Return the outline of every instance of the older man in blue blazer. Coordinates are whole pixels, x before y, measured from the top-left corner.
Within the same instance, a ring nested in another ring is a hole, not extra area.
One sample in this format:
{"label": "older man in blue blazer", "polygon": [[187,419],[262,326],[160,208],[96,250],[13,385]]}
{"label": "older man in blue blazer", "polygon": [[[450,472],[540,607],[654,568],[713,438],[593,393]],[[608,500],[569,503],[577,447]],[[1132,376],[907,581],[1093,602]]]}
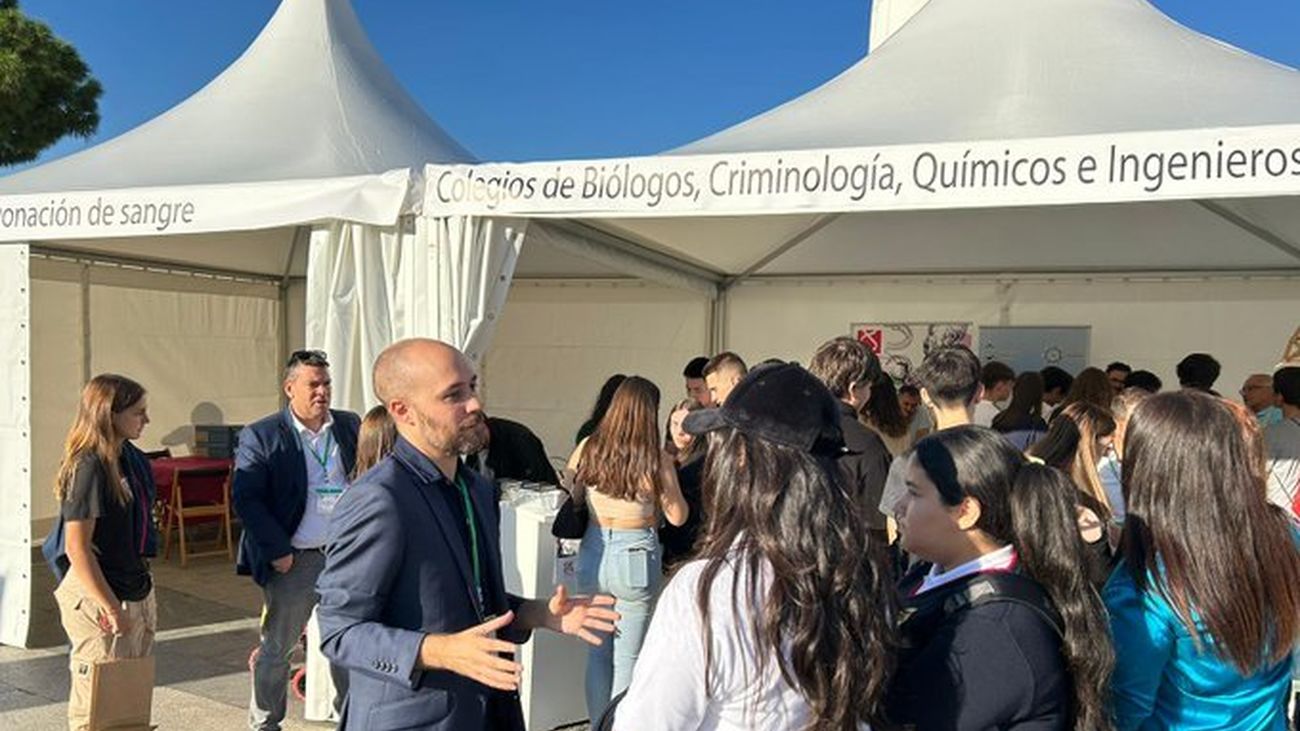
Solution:
{"label": "older man in blue blazer", "polygon": [[392,454],[367,473],[341,500],[331,525],[325,570],[318,581],[323,651],[332,661],[349,669],[349,692],[339,729],[354,731],[405,729],[523,731],[524,724],[517,694],[520,667],[514,660],[515,644],[526,641],[532,629],[541,627],[576,636],[595,645],[614,628],[613,596],[569,597],[561,587],[550,600],[527,600],[508,595],[504,589],[498,528],[499,513],[491,485],[459,459],[480,450],[488,439],[472,363],[455,348],[434,340],[414,339],[397,342],[382,353],[374,366],[374,388],[396,423],[399,435]]}
{"label": "older man in blue blazer", "polygon": [[[328,519],[346,489],[354,466],[359,419],[354,413],[330,410],[331,386],[329,363],[320,351],[295,351],[287,363],[283,384],[289,406],[248,426],[240,433],[232,491],[235,510],[243,523],[237,572],[251,575],[264,592],[264,606],[260,646],[252,670],[249,724],[254,731],[278,731],[285,715],[289,657],[317,601],[315,583],[323,566]],[[346,674],[339,670],[335,678],[341,694],[346,690]]]}

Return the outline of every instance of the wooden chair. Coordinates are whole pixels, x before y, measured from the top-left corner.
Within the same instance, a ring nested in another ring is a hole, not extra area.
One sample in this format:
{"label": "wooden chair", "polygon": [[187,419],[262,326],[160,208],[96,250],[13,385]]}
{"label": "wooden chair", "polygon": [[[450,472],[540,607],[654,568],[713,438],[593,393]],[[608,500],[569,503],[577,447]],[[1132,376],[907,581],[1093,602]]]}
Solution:
{"label": "wooden chair", "polygon": [[[181,566],[185,567],[189,557],[225,554],[230,559],[234,558],[231,522],[231,469],[226,467],[214,468],[179,468],[175,471],[165,509],[163,558],[169,558],[173,529],[179,534]],[[215,547],[201,552],[190,552],[187,542],[186,526],[213,521],[220,523]]]}

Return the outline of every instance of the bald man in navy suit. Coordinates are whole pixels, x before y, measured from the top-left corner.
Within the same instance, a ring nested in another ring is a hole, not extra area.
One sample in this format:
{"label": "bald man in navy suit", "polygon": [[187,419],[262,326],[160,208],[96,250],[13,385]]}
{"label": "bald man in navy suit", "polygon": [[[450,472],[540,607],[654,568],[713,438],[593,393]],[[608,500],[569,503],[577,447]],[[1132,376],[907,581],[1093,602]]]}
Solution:
{"label": "bald man in navy suit", "polygon": [[461,462],[461,455],[479,452],[487,438],[473,364],[461,352],[437,340],[413,339],[392,344],[375,362],[375,391],[392,416],[400,434],[392,453],[342,496],[331,523],[325,566],[318,583],[322,649],[331,660],[349,670],[349,693],[339,728],[354,731],[408,729],[524,731],[524,723],[517,693],[521,668],[514,660],[515,644],[527,641],[533,628],[546,628],[599,644],[618,618],[612,596],[569,597],[561,586],[549,600],[527,600],[505,593],[498,532],[499,511],[491,484]]}

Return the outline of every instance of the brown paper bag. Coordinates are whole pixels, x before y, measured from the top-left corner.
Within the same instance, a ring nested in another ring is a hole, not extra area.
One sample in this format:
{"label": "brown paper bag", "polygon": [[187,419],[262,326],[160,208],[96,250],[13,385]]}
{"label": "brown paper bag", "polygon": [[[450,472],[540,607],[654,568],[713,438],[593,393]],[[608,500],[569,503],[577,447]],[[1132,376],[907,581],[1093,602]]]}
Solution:
{"label": "brown paper bag", "polygon": [[155,678],[155,659],[151,656],[139,658],[108,658],[98,661],[91,666],[89,726],[90,731],[148,731],[151,727],[151,714],[152,694]]}

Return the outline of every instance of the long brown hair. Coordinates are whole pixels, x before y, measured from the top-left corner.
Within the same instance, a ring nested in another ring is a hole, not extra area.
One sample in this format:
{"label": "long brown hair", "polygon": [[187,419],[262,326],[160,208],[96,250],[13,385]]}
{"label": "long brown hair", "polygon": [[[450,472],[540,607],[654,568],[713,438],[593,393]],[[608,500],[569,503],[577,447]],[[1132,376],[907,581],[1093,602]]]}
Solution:
{"label": "long brown hair", "polygon": [[609,408],[586,443],[579,460],[575,478],[584,485],[612,498],[631,501],[643,498],[647,492],[657,500],[663,490],[660,483],[662,455],[658,425],[659,389],[650,381],[638,376],[629,376],[616,388]]}
{"label": "long brown hair", "polygon": [[[1235,417],[1216,397],[1185,391],[1154,395],[1136,408],[1126,432],[1125,459],[1122,482],[1128,513],[1121,539],[1121,551],[1137,587],[1147,592],[1152,587],[1168,600],[1192,637],[1248,676],[1263,665],[1284,661],[1300,633],[1300,562],[1289,517],[1266,500],[1266,488],[1257,465],[1258,447],[1251,447]],[[1205,644],[1198,622],[1213,641]]]}
{"label": "long brown hair", "polygon": [[805,698],[813,714],[804,731],[852,731],[865,721],[880,729],[884,722],[884,697],[893,669],[897,643],[894,630],[895,596],[883,558],[883,549],[859,523],[856,500],[831,457],[817,456],[728,428],[709,433],[702,489],[709,519],[696,556],[704,562],[696,599],[705,630],[706,677],[712,664],[711,584],[726,567],[734,571],[730,611],[751,616],[760,677],[773,657],[784,680]]}
{"label": "long brown hair", "polygon": [[1052,422],[1046,435],[1029,448],[1029,453],[1070,475],[1078,489],[1092,497],[1109,511],[1114,511],[1096,469],[1101,456],[1096,449],[1098,439],[1113,435],[1116,430],[1116,422],[1107,409],[1081,400],[1066,406]]}
{"label": "long brown hair", "polygon": [[1014,383],[1011,400],[1007,408],[995,416],[991,425],[996,431],[1007,432],[1024,429],[1030,430],[1034,421],[1040,418],[1044,388],[1041,374],[1036,371],[1026,371],[1018,375]]}
{"label": "long brown hair", "polygon": [[80,460],[84,455],[92,454],[99,459],[109,478],[109,488],[122,505],[132,498],[131,490],[125,485],[118,465],[122,440],[114,428],[113,417],[138,403],[147,393],[140,384],[126,377],[113,374],[102,374],[95,377],[83,388],[76,418],[65,439],[62,457],[55,479],[54,496],[61,502],[66,499]]}
{"label": "long brown hair", "polygon": [[1104,409],[1109,409],[1114,395],[1114,390],[1105,372],[1098,368],[1092,367],[1086,367],[1075,378],[1058,411],[1072,404],[1081,402],[1091,404]]}
{"label": "long brown hair", "polygon": [[395,443],[397,436],[395,423],[383,404],[371,408],[364,417],[359,428],[354,469],[352,479],[358,478],[390,453]]}

